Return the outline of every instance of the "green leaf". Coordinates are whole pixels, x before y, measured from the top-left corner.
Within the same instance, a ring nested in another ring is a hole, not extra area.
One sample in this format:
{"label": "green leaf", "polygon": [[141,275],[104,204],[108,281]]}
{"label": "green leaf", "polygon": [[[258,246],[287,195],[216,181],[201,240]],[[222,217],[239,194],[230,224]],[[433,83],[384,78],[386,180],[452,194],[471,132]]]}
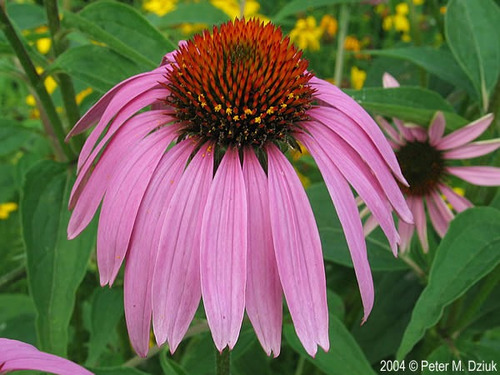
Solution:
{"label": "green leaf", "polygon": [[0,157],[11,153],[20,149],[24,145],[33,137],[34,133],[28,129],[24,127],[17,122],[12,120],[4,119],[0,119]]}
{"label": "green leaf", "polygon": [[28,295],[20,294],[0,294],[0,337],[15,339],[30,343],[31,344],[35,344],[36,339],[34,332],[35,308],[32,300]]}
{"label": "green leaf", "polygon": [[[128,5],[122,3],[106,1],[102,1],[93,3],[84,8],[78,15],[95,25],[107,34],[112,36],[130,48],[145,59],[151,62],[153,68],[159,65],[165,53],[169,52],[172,48],[171,43],[145,18],[135,9]],[[111,48],[115,48],[105,40],[98,40],[108,44]],[[139,62],[134,56],[124,55]],[[118,49],[117,52],[122,53]]]}
{"label": "green leaf", "polygon": [[407,272],[374,273],[374,280],[376,296],[372,312],[364,325],[355,325],[352,330],[353,335],[360,346],[366,354],[370,363],[377,364],[381,359],[393,357],[399,346],[404,330],[408,323],[414,306],[422,290],[422,288],[413,275]]}
{"label": "green leaf", "polygon": [[46,12],[42,6],[35,4],[25,3],[7,2],[7,12],[11,20],[15,23],[18,28],[22,30],[31,29],[47,24]]}
{"label": "green leaf", "polygon": [[438,49],[430,47],[408,47],[408,48],[373,50],[364,51],[369,54],[406,60],[411,62],[424,69],[430,73],[435,75],[441,79],[465,90],[472,96],[476,96],[476,93],[469,78],[457,63],[452,54],[446,49]]}
{"label": "green leaf", "polygon": [[272,17],[272,22],[278,22],[287,17],[296,13],[305,11],[309,9],[314,8],[325,6],[343,4],[353,4],[361,2],[363,0],[293,0],[282,7],[280,11]]}
{"label": "green leaf", "polygon": [[483,109],[488,108],[489,95],[496,84],[499,75],[500,47],[500,39],[497,32],[493,32],[497,27],[500,21],[500,8],[491,0],[474,1],[466,0],[452,0],[448,3],[445,19],[445,32],[448,43],[452,52],[459,64],[472,81],[479,95],[482,99]]}
{"label": "green leaf", "polygon": [[95,45],[86,45],[69,49],[59,56],[49,69],[53,72],[61,70],[82,81],[94,89],[105,92],[118,83],[131,76],[140,73],[141,69],[137,64],[108,48]]}
{"label": "green leaf", "polygon": [[88,369],[90,370],[96,375],[148,375],[150,374],[131,367],[109,367],[107,368],[92,368]]}
{"label": "green leaf", "polygon": [[450,104],[443,99],[438,93],[426,89],[415,87],[401,87],[397,88],[368,88],[356,91],[352,90],[344,90],[349,95],[368,111],[372,111],[384,116],[394,117],[423,126],[428,126],[436,111],[442,111],[445,116],[447,129],[452,130],[457,129],[467,124],[467,120],[454,113],[454,111]]}
{"label": "green leaf", "polygon": [[331,349],[326,353],[320,348],[315,358],[310,357],[305,351],[295,333],[293,326],[290,324],[285,325],[284,330],[284,337],[293,349],[312,363],[327,375],[365,375],[376,374],[371,367],[364,354],[354,339],[341,321],[330,313],[329,320],[329,334]]}
{"label": "green leaf", "polygon": [[167,375],[187,375],[187,374],[183,368],[178,364],[170,358],[168,357],[167,350],[162,350],[159,355],[160,363],[161,366],[164,374]]}
{"label": "green leaf", "polygon": [[200,23],[210,25],[220,24],[231,19],[223,11],[206,2],[200,2],[198,3],[191,2],[187,3],[179,3],[174,11],[168,13],[161,17],[158,17],[157,26],[165,27],[175,25],[182,23]]}
{"label": "green leaf", "polygon": [[[324,257],[327,260],[349,267],[353,267],[352,261],[343,230],[332,203],[327,189],[324,183],[319,183],[313,185],[307,189],[309,200],[313,209],[320,233]],[[408,268],[404,262],[399,259],[394,257],[390,248],[388,242],[381,230],[376,230],[366,238],[368,254],[369,259],[372,270],[399,270]]]}
{"label": "green leaf", "polygon": [[461,296],[483,277],[493,270],[500,261],[500,253],[498,249],[500,242],[500,211],[487,207],[470,209],[460,214],[453,220],[447,233],[436,251],[436,255],[430,272],[429,281],[416,304],[409,324],[404,334],[397,356],[400,360],[405,357],[419,340],[423,337],[427,329],[435,325],[442,315],[445,307]]}
{"label": "green leaf", "polygon": [[95,365],[100,356],[104,350],[124,313],[123,308],[123,291],[119,289],[100,288],[96,290],[92,300],[90,328],[90,339],[88,345],[89,350],[86,365],[91,366]]}
{"label": "green leaf", "polygon": [[21,203],[22,224],[27,256],[28,279],[31,293],[37,312],[37,334],[41,349],[65,357],[68,340],[68,328],[74,305],[76,291],[84,276],[95,239],[95,224],[76,239],[71,241],[67,240],[66,230],[70,214],[67,207],[73,172],[66,165],[50,161],[42,161],[31,168],[26,176]]}

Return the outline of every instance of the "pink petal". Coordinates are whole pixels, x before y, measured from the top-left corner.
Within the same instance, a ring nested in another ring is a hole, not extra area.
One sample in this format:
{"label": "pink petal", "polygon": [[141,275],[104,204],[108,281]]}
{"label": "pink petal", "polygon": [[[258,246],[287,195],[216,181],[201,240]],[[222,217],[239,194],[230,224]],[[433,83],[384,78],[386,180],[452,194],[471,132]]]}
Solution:
{"label": "pink petal", "polygon": [[[373,282],[370,267],[368,262],[366,246],[362,224],[354,197],[350,187],[346,180],[345,175],[337,167],[342,164],[346,166],[345,170],[348,170],[351,166],[344,164],[347,160],[339,160],[338,164],[334,163],[328,154],[314,138],[305,135],[299,138],[311,153],[318,165],[322,174],[328,189],[344,231],[356,274],[364,308],[363,323],[367,319],[373,306],[374,295]],[[386,218],[390,218],[390,220],[394,234],[397,237],[390,212]],[[342,155],[342,151],[332,149],[332,154],[338,156]],[[362,194],[361,197],[368,202],[365,198]],[[365,184],[369,186],[369,182]]]}
{"label": "pink petal", "polygon": [[444,134],[446,124],[444,114],[440,111],[436,113],[436,114],[432,120],[430,125],[428,135],[429,133],[429,143],[434,146],[435,145],[441,140]]}
{"label": "pink petal", "polygon": [[[353,186],[380,224],[389,241],[395,255],[397,255],[397,242],[400,240],[393,221],[391,209],[385,193],[374,175],[378,173],[371,170],[353,149],[335,134],[322,126],[314,123],[308,123],[308,129],[313,138],[308,137],[304,134],[296,137],[308,147],[314,148],[316,154],[311,153],[317,162],[323,176],[326,181],[330,171],[328,167],[333,164],[334,174],[338,169],[347,181]],[[395,191],[399,195],[410,217],[412,217],[399,189],[396,186]],[[390,175],[388,177],[395,183],[394,179]],[[315,140],[321,139],[321,144]],[[320,167],[320,158],[322,162]]]}
{"label": "pink petal", "polygon": [[153,301],[153,327],[157,341],[160,345],[167,340],[171,351],[173,353],[184,336],[194,316],[201,297],[200,274],[200,236],[203,211],[206,203],[212,180],[214,160],[211,144],[205,144],[198,151],[187,167],[170,201],[162,228],[157,259],[154,272],[152,289]]}
{"label": "pink petal", "polygon": [[[323,136],[330,138],[336,133],[354,149],[370,168],[384,191],[388,199],[402,218],[407,221],[412,221],[410,212],[398,186],[386,163],[382,158],[370,139],[360,127],[348,117],[334,109],[324,108],[313,109],[308,112],[312,118],[317,120],[331,129],[335,133],[322,131]],[[304,122],[303,124],[306,129],[310,126],[314,126],[314,122]],[[316,127],[320,132],[322,127]],[[329,137],[328,133],[332,134]]]}
{"label": "pink petal", "polygon": [[68,239],[74,238],[88,225],[95,213],[108,187],[114,173],[119,169],[124,159],[138,143],[140,143],[145,136],[154,129],[169,121],[172,117],[164,115],[164,111],[150,111],[136,116],[129,120],[116,134],[106,147],[94,169],[91,164],[81,170],[73,186],[69,202],[69,209],[74,208],[68,227]]}
{"label": "pink petal", "polygon": [[400,87],[400,85],[398,81],[390,74],[386,72],[383,75],[383,87],[386,88],[391,88]]}
{"label": "pink petal", "polygon": [[466,198],[459,195],[446,185],[440,184],[439,188],[442,194],[443,194],[456,212],[461,212],[468,208],[474,205]]}
{"label": "pink petal", "polygon": [[444,152],[443,157],[445,159],[466,159],[473,158],[485,155],[490,153],[500,148],[500,138],[485,141],[481,141],[473,143],[470,143],[460,147]]}
{"label": "pink petal", "polygon": [[399,220],[398,229],[401,241],[400,242],[400,248],[401,252],[405,252],[409,249],[414,232],[415,228],[415,224],[409,224],[401,220]]}
{"label": "pink petal", "polygon": [[272,144],[267,147],[268,163],[268,178],[270,211],[273,240],[280,279],[297,334],[307,352],[312,356],[316,354],[318,344],[325,350],[329,350],[328,323],[328,310],[326,298],[326,283],[320,239],[312,211],[303,188],[293,168],[278,148]]}
{"label": "pink petal", "polygon": [[310,81],[311,85],[317,89],[315,97],[327,103],[331,106],[339,110],[351,118],[362,127],[389,166],[392,171],[401,182],[405,182],[396,158],[384,136],[375,122],[359,104],[335,86],[314,76]]}
{"label": "pink petal", "polygon": [[210,190],[202,220],[201,235],[201,280],[202,296],[208,323],[217,349],[221,351],[227,346],[232,350],[238,338],[244,314],[245,304],[245,292],[247,268],[247,233],[248,223],[245,184],[237,149],[229,148],[226,152],[217,170]]}
{"label": "pink petal", "polygon": [[102,285],[113,283],[126,253],[138,210],[143,198],[144,193],[155,170],[163,154],[168,146],[176,135],[173,127],[165,127],[147,137],[134,149],[130,153],[128,157],[121,166],[120,170],[115,173],[104,198],[100,214],[97,241],[97,256]]}
{"label": "pink petal", "polygon": [[252,149],[245,149],[244,156],[243,172],[245,181],[248,206],[248,228],[247,283],[245,296],[247,313],[262,346],[269,356],[273,352],[275,357],[279,356],[281,344],[282,312],[282,291],[278,273],[273,243],[269,207],[269,195],[267,183],[267,177]]}
{"label": "pink petal", "polygon": [[186,140],[175,146],[164,155],[153,175],[138,212],[128,251],[124,279],[124,296],[126,321],[131,342],[136,352],[142,356],[146,356],[149,348],[152,307],[151,297],[152,279],[158,248],[162,226],[170,200],[178,184],[187,161],[194,148],[193,142]]}
{"label": "pink petal", "polygon": [[401,145],[403,144],[401,138],[400,134],[392,127],[386,119],[380,116],[376,116],[375,118],[377,122],[382,128],[392,141],[394,141],[396,144]]}
{"label": "pink petal", "polygon": [[493,119],[493,114],[487,114],[481,118],[454,132],[444,137],[434,145],[440,150],[446,150],[462,146],[478,137],[488,128],[491,123]]}
{"label": "pink petal", "polygon": [[412,134],[412,137],[416,140],[420,142],[425,142],[428,138],[427,130],[419,126],[410,124],[407,128]]}
{"label": "pink petal", "polygon": [[[116,102],[114,100],[127,100],[118,95],[114,97],[105,111],[99,122],[87,139],[82,148],[78,161],[77,168],[77,173],[86,164],[88,165],[93,163],[98,154],[115,133],[123,124],[128,119],[138,111],[143,108],[168,95],[170,90],[163,89],[153,89],[142,93],[123,103],[122,101]],[[101,136],[103,131],[113,117],[114,118],[107,131],[98,144],[94,149],[95,144]],[[134,88],[127,88],[126,95],[133,95],[134,91],[128,91]]]}
{"label": "pink petal", "polygon": [[420,243],[424,252],[427,253],[429,249],[427,233],[427,225],[426,214],[424,208],[423,200],[419,197],[408,197],[408,202],[412,211],[414,216],[415,224]]}
{"label": "pink petal", "polygon": [[476,166],[464,167],[459,166],[455,167],[447,167],[447,172],[456,176],[468,182],[476,185],[485,186],[496,186],[500,185],[500,168],[496,167],[482,166]]}
{"label": "pink petal", "polygon": [[377,228],[379,224],[374,216],[373,215],[369,217],[368,217],[363,226],[363,230],[365,237],[369,235],[375,228]]}
{"label": "pink petal", "polygon": [[111,89],[93,106],[84,114],[67,135],[66,140],[68,140],[72,137],[85,131],[97,121],[103,114],[114,97],[126,93],[138,94],[135,90],[129,90],[130,87],[140,86],[143,90],[147,90],[155,86],[160,81],[164,80],[163,76],[166,72],[166,67],[161,67],[152,71],[140,74],[129,78],[117,84]]}
{"label": "pink petal", "polygon": [[404,141],[406,141],[410,142],[415,141],[415,137],[413,133],[405,123],[401,120],[397,118],[392,118],[393,121],[400,133]]}
{"label": "pink petal", "polygon": [[449,226],[450,221],[453,219],[454,215],[440,196],[436,191],[432,191],[427,199],[427,205],[429,213],[430,218],[434,228],[440,237],[444,237]]}
{"label": "pink petal", "polygon": [[40,351],[33,346],[20,341],[3,338],[0,338],[0,373],[6,373],[11,371],[30,370],[34,370],[48,372],[63,375],[93,375],[93,373],[78,365],[66,359],[47,353]]}

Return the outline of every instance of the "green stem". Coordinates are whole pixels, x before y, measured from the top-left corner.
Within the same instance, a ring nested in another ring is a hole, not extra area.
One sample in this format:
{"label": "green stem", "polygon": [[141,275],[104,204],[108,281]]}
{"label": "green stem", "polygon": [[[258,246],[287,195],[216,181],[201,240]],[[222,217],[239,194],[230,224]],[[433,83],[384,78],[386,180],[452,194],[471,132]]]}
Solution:
{"label": "green stem", "polygon": [[498,135],[500,132],[500,80],[499,78],[496,85],[492,95],[491,100],[489,104],[488,112],[493,113],[494,117],[494,118],[493,122],[495,126],[490,128],[495,130]]}
{"label": "green stem", "polygon": [[19,60],[22,67],[41,104],[48,119],[48,124],[50,131],[49,137],[53,145],[55,153],[62,159],[73,160],[74,154],[69,145],[64,142],[65,134],[62,124],[51,98],[45,87],[43,80],[36,71],[35,67],[14,27],[7,15],[5,10],[4,1],[0,2],[0,16],[1,28]]}
{"label": "green stem", "polygon": [[305,361],[305,357],[301,356],[300,356],[298,361],[297,366],[295,373],[295,375],[302,375],[304,369]]}
{"label": "green stem", "polygon": [[230,352],[228,348],[226,348],[219,354],[217,351],[216,356],[216,375],[230,375]]}
{"label": "green stem", "polygon": [[[63,100],[63,103],[69,123],[74,124],[79,120],[80,116],[79,109],[76,100],[76,96],[72,80],[70,76],[64,73],[57,73]],[[59,39],[58,35],[60,35],[60,24],[57,0],[45,0],[45,5],[50,33],[52,41],[53,48],[56,56],[59,56],[67,47],[67,43],[64,41]]]}
{"label": "green stem", "polygon": [[340,23],[339,29],[337,50],[336,57],[334,75],[334,79],[335,83],[339,88],[341,85],[342,77],[344,61],[344,44],[348,29],[350,12],[347,4],[343,4],[340,6],[339,25]]}

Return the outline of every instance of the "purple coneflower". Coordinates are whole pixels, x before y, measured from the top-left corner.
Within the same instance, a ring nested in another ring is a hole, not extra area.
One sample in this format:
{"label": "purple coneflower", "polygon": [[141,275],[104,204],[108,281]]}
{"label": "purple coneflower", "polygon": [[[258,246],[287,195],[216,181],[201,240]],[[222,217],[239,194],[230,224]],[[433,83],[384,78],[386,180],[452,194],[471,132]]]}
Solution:
{"label": "purple coneflower", "polygon": [[[449,161],[475,158],[493,152],[500,147],[500,139],[472,142],[486,130],[493,120],[493,115],[489,114],[445,136],[445,119],[442,113],[438,112],[432,120],[428,130],[416,125],[403,123],[400,119],[393,118],[395,129],[383,117],[377,117],[377,121],[385,131],[395,152],[404,176],[408,182],[410,186],[401,186],[404,193],[409,207],[413,214],[415,223],[411,224],[400,221],[399,230],[402,251],[408,250],[415,228],[423,251],[428,252],[426,211],[424,207],[424,201],[432,224],[440,238],[444,236],[454,215],[454,211],[458,213],[473,205],[470,201],[453,190],[449,185],[449,176],[453,175],[472,184],[484,186],[500,186],[500,168],[485,166],[460,166],[452,165]],[[383,78],[384,88],[398,87],[399,83],[390,75],[386,73]],[[365,224],[366,230],[370,231],[376,225],[376,218],[372,217]]]}
{"label": "purple coneflower", "polygon": [[[125,313],[132,344],[140,355],[147,354],[151,319],[158,344],[168,342],[171,352],[175,350],[185,334],[202,297],[207,320],[216,346],[219,350],[233,347],[238,337],[245,310],[266,353],[277,356],[280,351],[282,316],[282,297],[284,293],[296,331],[307,352],[314,356],[318,344],[327,351],[329,347],[325,275],[319,234],[306,194],[284,151],[302,142],[318,162],[344,228],[353,259],[363,302],[365,320],[372,308],[374,292],[359,213],[349,183],[360,193],[381,224],[395,252],[399,239],[391,214],[393,208],[404,220],[411,221],[411,215],[393,175],[405,183],[393,151],[377,125],[358,104],[333,85],[317,78],[306,70],[308,63],[276,26],[255,21],[236,20],[196,36],[165,57],[162,66],[150,72],[132,77],[111,89],[75,126],[70,136],[83,132],[97,122],[80,154],[77,179],[69,202],[73,211],[68,230],[70,239],[76,237],[88,224],[102,201],[98,231],[97,256],[102,285],[112,284],[125,257]],[[151,105],[153,109],[137,114],[140,110]]]}
{"label": "purple coneflower", "polygon": [[3,338],[0,338],[0,374],[5,374],[12,371],[29,370],[34,370],[52,373],[62,375],[93,375],[93,373],[74,363],[68,360],[49,353],[42,352],[33,346],[20,341]]}

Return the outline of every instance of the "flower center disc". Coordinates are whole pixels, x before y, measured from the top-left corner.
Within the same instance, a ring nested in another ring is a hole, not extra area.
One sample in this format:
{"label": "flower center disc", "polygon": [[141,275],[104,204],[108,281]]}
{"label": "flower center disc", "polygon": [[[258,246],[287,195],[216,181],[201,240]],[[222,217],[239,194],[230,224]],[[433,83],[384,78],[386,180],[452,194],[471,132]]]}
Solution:
{"label": "flower center disc", "polygon": [[307,119],[306,111],[310,106],[314,90],[307,84],[312,76],[307,70],[308,61],[301,59],[302,53],[290,43],[289,38],[284,38],[280,29],[270,23],[266,25],[256,20],[247,21],[243,19],[227,23],[213,29],[212,33],[206,31],[184,44],[175,56],[175,63],[167,74],[168,84],[171,94],[167,99],[168,103],[176,109],[176,116],[181,123],[183,136],[199,135],[204,140],[211,140],[224,147],[249,145],[262,147],[265,143],[282,141],[293,144],[291,133],[297,123]]}
{"label": "flower center disc", "polygon": [[409,195],[420,196],[426,195],[435,189],[442,180],[444,174],[445,164],[442,152],[431,146],[427,140],[426,142],[410,142],[403,146],[396,153],[397,158],[403,174],[410,186],[401,186],[403,192]]}

